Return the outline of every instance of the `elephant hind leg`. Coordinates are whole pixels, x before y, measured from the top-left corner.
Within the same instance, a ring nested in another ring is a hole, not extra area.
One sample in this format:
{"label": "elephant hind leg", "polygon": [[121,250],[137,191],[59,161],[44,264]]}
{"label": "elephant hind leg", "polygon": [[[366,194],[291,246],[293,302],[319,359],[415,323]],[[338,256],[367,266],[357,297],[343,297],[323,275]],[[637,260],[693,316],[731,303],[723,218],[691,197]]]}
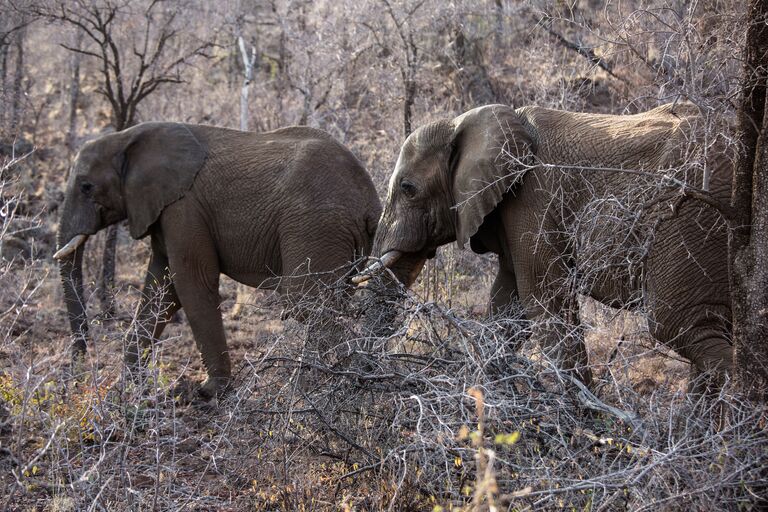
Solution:
{"label": "elephant hind leg", "polygon": [[129,367],[135,367],[139,360],[141,355],[145,354],[151,343],[159,338],[173,315],[182,307],[170,275],[168,259],[158,248],[153,240],[153,249],[142,289],[142,297],[137,309],[136,318],[132,328],[127,335],[125,355],[126,361]]}
{"label": "elephant hind leg", "polygon": [[727,376],[732,373],[733,355],[733,348],[729,341],[723,337],[709,337],[704,339],[698,340],[686,347],[679,349],[680,353],[691,361],[691,369],[688,388],[689,393],[709,395],[721,388]]}
{"label": "elephant hind leg", "polygon": [[326,354],[333,351],[348,352],[344,344],[344,330],[337,320],[335,312],[340,301],[348,300],[354,290],[344,282],[339,280],[349,269],[355,257],[355,242],[343,229],[330,233],[322,226],[338,224],[319,218],[317,226],[305,225],[305,232],[291,236],[284,236],[281,241],[282,269],[283,276],[278,287],[285,309],[283,317],[292,317],[306,325],[308,329],[311,348],[321,354]]}

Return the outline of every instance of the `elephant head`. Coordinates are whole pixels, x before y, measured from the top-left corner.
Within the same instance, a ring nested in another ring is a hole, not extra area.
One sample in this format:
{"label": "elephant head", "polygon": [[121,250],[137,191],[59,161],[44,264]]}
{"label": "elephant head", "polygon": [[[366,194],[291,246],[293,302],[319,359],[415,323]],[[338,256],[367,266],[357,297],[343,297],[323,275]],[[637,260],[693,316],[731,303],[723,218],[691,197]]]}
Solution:
{"label": "elephant head", "polygon": [[166,206],[181,198],[191,186],[198,171],[204,164],[207,153],[206,148],[185,125],[172,123],[144,123],[120,132],[106,135],[88,143],[80,150],[74,162],[67,186],[57,237],[59,249],[53,257],[59,261],[70,325],[75,336],[74,353],[85,352],[88,329],[83,297],[82,272],[83,244],[89,236],[110,225],[127,218],[131,236],[136,239],[144,237]]}
{"label": "elephant head", "polygon": [[456,241],[461,249],[469,239],[474,249],[485,219],[521,176],[511,172],[510,160],[526,159],[532,146],[531,138],[513,109],[503,105],[489,105],[471,110],[452,120],[437,121],[419,128],[407,138],[402,148],[389,184],[387,200],[376,234],[372,254],[381,258],[353,279],[359,284],[383,267],[389,267],[405,286],[410,286],[418,275],[426,259],[433,257],[438,246]]}

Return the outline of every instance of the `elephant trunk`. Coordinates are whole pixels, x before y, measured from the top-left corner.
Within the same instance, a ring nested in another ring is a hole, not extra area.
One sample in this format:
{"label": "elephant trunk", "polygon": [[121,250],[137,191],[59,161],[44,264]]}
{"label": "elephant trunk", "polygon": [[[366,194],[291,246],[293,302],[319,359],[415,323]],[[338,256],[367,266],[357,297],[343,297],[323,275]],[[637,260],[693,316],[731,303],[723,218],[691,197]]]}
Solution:
{"label": "elephant trunk", "polygon": [[83,286],[83,274],[82,263],[84,252],[84,243],[88,236],[98,231],[98,215],[93,206],[79,204],[71,198],[72,190],[68,190],[63,206],[59,229],[57,236],[57,245],[59,249],[53,257],[58,260],[68,318],[73,338],[72,352],[74,357],[82,356],[86,351],[89,331]]}
{"label": "elephant trunk", "polygon": [[[59,268],[64,290],[64,295],[70,327],[73,335],[73,357],[82,356],[86,351],[88,335],[88,324],[84,298],[83,287],[82,260],[85,246],[81,243],[73,252],[59,259]],[[60,231],[58,238],[58,244],[61,248],[68,240],[63,238]]]}

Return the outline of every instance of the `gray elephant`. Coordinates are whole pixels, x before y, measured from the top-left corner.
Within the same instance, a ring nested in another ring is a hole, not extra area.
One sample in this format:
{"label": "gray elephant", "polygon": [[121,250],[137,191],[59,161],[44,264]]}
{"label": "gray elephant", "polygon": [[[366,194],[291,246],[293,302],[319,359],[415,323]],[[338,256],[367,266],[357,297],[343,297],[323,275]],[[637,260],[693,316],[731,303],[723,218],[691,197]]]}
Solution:
{"label": "gray elephant", "polygon": [[[219,280],[220,272],[248,286],[276,289],[283,295],[301,294],[311,287],[309,274],[321,273],[328,280],[350,270],[349,263],[369,253],[381,206],[369,175],[351,152],[325,132],[305,127],[290,127],[266,133],[249,133],[209,126],[152,122],[102,137],[83,146],[72,167],[60,220],[57,252],[76,355],[85,352],[88,327],[83,301],[82,271],[83,241],[107,226],[127,218],[131,237],[137,240],[150,235],[152,251],[138,312],[138,344],[143,347],[160,335],[172,314],[183,306],[208,375],[200,393],[209,397],[220,391],[230,382],[231,370],[219,304]],[[127,359],[134,364],[138,349],[129,344]]]}
{"label": "gray elephant", "polygon": [[[692,362],[696,370],[715,370],[719,376],[730,368],[732,356],[726,226],[716,208],[729,202],[732,167],[729,153],[709,143],[704,155],[698,108],[689,104],[666,105],[641,114],[620,116],[574,113],[538,107],[511,108],[500,104],[476,108],[452,120],[438,121],[419,128],[405,140],[389,185],[388,196],[372,249],[379,260],[353,279],[359,284],[383,267],[389,267],[404,284],[410,287],[427,258],[432,258],[438,246],[454,241],[462,248],[468,240],[475,253],[493,252],[498,255],[499,270],[492,288],[491,312],[499,312],[512,302],[521,299],[528,319],[542,320],[539,335],[549,347],[564,339],[562,330],[553,329],[554,318],[567,316],[569,297],[581,292],[614,307],[631,307],[648,313],[650,332]],[[576,369],[584,381],[591,379],[581,335],[558,353],[567,368]],[[701,188],[706,173],[709,193],[696,200],[679,192],[683,182]],[[623,211],[616,206],[628,201],[638,207]],[[636,188],[640,177],[656,187]],[[688,162],[699,154],[698,166]]]}

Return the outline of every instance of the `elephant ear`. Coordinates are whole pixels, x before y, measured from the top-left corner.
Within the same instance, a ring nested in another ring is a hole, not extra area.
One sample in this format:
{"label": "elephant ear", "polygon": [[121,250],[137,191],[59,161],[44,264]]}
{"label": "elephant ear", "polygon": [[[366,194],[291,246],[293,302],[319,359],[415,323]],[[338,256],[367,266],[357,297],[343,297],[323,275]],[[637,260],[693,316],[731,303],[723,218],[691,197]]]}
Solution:
{"label": "elephant ear", "polygon": [[504,105],[489,105],[471,110],[453,120],[454,130],[451,163],[453,194],[457,216],[456,238],[459,247],[463,248],[466,242],[478,232],[486,216],[491,213],[504,196],[522,177],[524,169],[514,164],[519,161],[530,161],[533,147],[531,138],[524,128],[519,117],[512,108]]}
{"label": "elephant ear", "polygon": [[146,236],[150,226],[158,219],[164,208],[181,198],[190,189],[197,174],[204,164],[207,156],[207,148],[190,130],[186,125],[174,123],[143,123],[125,131],[127,144],[118,164],[122,179],[130,233],[135,240]]}

